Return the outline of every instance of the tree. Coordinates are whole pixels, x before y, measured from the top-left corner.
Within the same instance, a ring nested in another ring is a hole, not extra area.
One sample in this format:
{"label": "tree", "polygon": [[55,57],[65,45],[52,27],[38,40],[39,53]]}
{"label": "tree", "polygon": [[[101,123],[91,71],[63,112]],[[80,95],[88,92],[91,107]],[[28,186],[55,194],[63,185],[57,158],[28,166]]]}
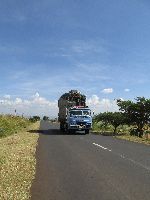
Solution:
{"label": "tree", "polygon": [[44,120],[49,120],[49,117],[48,116],[44,116],[43,119]]}
{"label": "tree", "polygon": [[32,118],[31,116],[29,120],[32,122],[35,122],[40,120],[40,117],[38,116],[33,116]]}
{"label": "tree", "polygon": [[101,113],[96,116],[95,119],[97,121],[103,121],[107,126],[107,124],[111,124],[114,128],[114,134],[116,134],[117,127],[120,125],[122,125],[126,123],[126,119],[124,115],[122,114],[124,113],[118,112],[113,112],[115,113],[111,112],[104,112],[106,113]]}
{"label": "tree", "polygon": [[136,100],[136,102],[130,101],[117,100],[117,104],[120,108],[118,109],[123,112],[124,115],[127,119],[128,124],[131,125],[136,125],[137,127],[138,136],[141,137],[143,136],[143,129],[146,124],[150,123],[150,99],[146,99],[143,97],[138,97],[134,100]]}
{"label": "tree", "polygon": [[38,120],[39,122],[40,118],[39,116],[33,116],[33,120],[34,118],[37,122]]}

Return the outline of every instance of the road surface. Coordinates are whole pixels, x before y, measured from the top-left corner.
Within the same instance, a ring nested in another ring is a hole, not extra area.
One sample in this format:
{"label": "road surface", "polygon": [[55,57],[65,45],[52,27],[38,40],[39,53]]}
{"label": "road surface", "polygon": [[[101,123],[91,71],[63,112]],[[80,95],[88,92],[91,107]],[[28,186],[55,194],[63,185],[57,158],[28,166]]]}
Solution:
{"label": "road surface", "polygon": [[33,182],[31,189],[32,200],[150,200],[150,147],[143,144],[139,144],[122,140],[116,139],[110,136],[99,136],[91,134],[87,135],[78,134],[74,135],[63,135],[59,130],[58,124],[52,124],[48,122],[41,121],[40,129],[44,131],[40,135],[36,155],[37,162],[35,179]]}

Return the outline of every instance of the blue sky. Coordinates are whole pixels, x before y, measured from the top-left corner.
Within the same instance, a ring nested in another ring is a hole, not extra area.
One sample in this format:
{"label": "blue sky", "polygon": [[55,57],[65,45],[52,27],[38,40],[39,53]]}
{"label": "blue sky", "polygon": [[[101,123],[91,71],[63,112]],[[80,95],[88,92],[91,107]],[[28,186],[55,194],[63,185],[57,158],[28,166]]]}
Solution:
{"label": "blue sky", "polygon": [[[150,50],[150,2],[147,0],[93,0],[33,0],[29,1],[21,0],[8,0],[0,1],[0,67],[1,72],[0,81],[0,112],[8,112],[17,107],[19,113],[36,114],[37,106],[42,107],[37,111],[43,114],[49,114],[47,110],[52,109],[51,115],[57,115],[57,100],[62,93],[72,89],[77,89],[86,94],[92,108],[100,112],[105,110],[103,100],[107,99],[111,105],[107,105],[113,110],[117,109],[112,102],[115,98],[132,99],[138,96],[143,96],[150,98],[149,87],[150,89],[150,58],[149,54]],[[25,102],[32,103],[27,110]],[[35,99],[37,104],[35,105]]]}

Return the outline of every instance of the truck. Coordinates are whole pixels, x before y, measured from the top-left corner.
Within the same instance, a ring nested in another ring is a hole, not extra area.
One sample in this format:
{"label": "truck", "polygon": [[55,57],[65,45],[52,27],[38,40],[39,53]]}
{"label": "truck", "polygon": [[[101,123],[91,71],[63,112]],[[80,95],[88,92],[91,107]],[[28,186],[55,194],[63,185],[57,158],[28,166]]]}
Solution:
{"label": "truck", "polygon": [[85,134],[89,134],[89,131],[92,127],[92,118],[91,111],[87,105],[86,107],[86,97],[83,93],[82,95],[78,90],[72,90],[67,93],[64,94],[59,98],[58,103],[59,111],[58,116],[58,120],[60,123],[60,130],[69,133],[74,133],[77,131],[84,131]]}

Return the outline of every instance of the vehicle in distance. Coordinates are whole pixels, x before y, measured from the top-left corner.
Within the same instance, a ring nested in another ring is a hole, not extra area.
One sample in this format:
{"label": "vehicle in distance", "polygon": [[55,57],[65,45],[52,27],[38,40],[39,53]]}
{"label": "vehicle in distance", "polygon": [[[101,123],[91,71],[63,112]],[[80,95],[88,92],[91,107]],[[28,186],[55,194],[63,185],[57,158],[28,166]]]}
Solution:
{"label": "vehicle in distance", "polygon": [[65,131],[69,133],[74,133],[77,131],[84,131],[86,135],[87,134],[88,134],[90,129],[92,128],[92,120],[91,111],[86,104],[86,96],[80,93],[79,91],[75,90],[68,91],[70,92],[64,94],[59,98],[58,103],[59,111],[58,116],[58,120],[60,123],[60,130]]}

